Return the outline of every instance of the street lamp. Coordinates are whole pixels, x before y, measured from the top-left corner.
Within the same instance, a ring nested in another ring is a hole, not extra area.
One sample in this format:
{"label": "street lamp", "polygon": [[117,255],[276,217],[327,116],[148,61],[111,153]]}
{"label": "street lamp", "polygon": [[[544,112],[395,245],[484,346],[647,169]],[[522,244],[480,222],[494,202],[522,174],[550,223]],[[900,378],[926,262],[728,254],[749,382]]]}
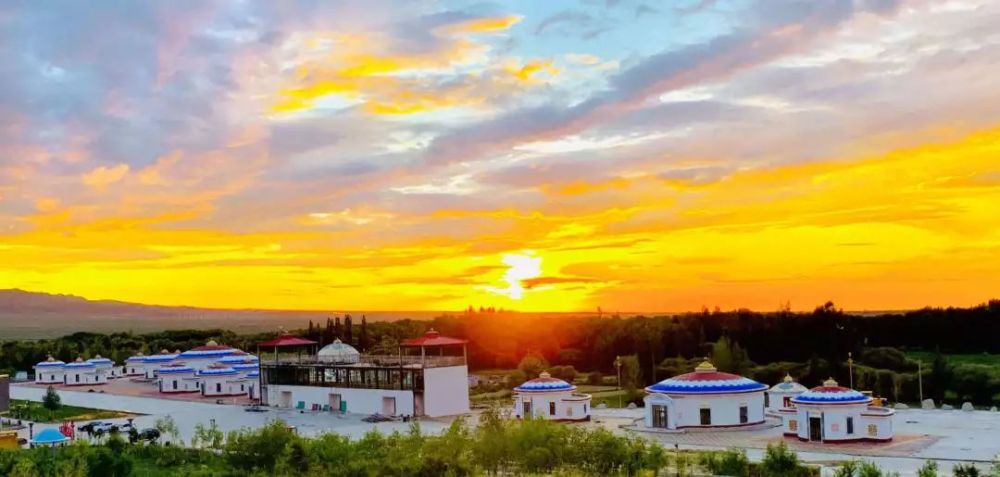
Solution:
{"label": "street lamp", "polygon": [[854,390],[853,375],[853,364],[852,353],[848,351],[848,356],[849,376],[850,388]]}
{"label": "street lamp", "polygon": [[620,356],[616,356],[614,363],[616,369],[617,381],[617,388],[619,399],[619,408],[623,407],[623,403],[621,389],[621,370],[622,362]]}

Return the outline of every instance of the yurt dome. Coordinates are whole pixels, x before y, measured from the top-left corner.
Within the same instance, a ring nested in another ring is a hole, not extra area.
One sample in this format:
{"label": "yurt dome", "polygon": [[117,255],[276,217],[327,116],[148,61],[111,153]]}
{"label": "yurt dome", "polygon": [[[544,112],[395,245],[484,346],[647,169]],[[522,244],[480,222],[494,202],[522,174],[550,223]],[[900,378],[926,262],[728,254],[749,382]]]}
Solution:
{"label": "yurt dome", "polygon": [[515,392],[549,392],[574,391],[576,386],[563,380],[557,378],[553,378],[548,372],[542,372],[537,378],[527,381],[514,389]]}
{"label": "yurt dome", "polygon": [[218,344],[215,340],[210,340],[205,345],[196,347],[184,352],[180,353],[179,356],[186,359],[213,358],[219,358],[230,355],[238,351],[228,346]]}
{"label": "yurt dome", "polygon": [[114,363],[110,358],[105,358],[98,354],[95,357],[88,360],[87,361],[96,365],[110,365]]}
{"label": "yurt dome", "polygon": [[67,368],[92,368],[96,367],[94,363],[89,362],[82,359],[82,357],[78,357],[76,361],[69,363],[64,366]]}
{"label": "yurt dome", "polygon": [[796,394],[808,391],[808,388],[795,381],[790,375],[786,375],[782,382],[771,387],[769,391],[772,393],[789,394]]}
{"label": "yurt dome", "polygon": [[850,388],[839,386],[837,382],[831,378],[824,382],[822,386],[816,387],[809,390],[792,398],[791,401],[798,404],[857,404],[870,403],[872,398]]}
{"label": "yurt dome", "polygon": [[227,364],[231,365],[236,364],[255,363],[259,362],[259,357],[243,352],[238,353],[223,357],[218,360],[219,363]]}
{"label": "yurt dome", "polygon": [[318,351],[317,355],[317,359],[322,362],[333,363],[358,363],[360,360],[360,353],[351,345],[344,343],[337,338],[333,343],[327,345]]}
{"label": "yurt dome", "polygon": [[172,364],[170,365],[162,366],[156,372],[161,375],[166,374],[192,374],[195,370],[189,366],[181,364]]}
{"label": "yurt dome", "polygon": [[730,373],[720,372],[709,362],[705,361],[696,367],[694,372],[684,374],[667,379],[645,388],[648,393],[675,394],[713,394],[750,392],[767,390],[767,386],[754,380]]}
{"label": "yurt dome", "polygon": [[54,359],[51,355],[44,361],[40,362],[36,364],[36,368],[51,368],[62,367],[66,365],[63,361]]}
{"label": "yurt dome", "polygon": [[147,357],[141,352],[137,352],[136,354],[126,359],[126,362],[142,362]]}
{"label": "yurt dome", "polygon": [[199,376],[226,376],[235,375],[239,373],[233,368],[228,366],[212,366],[198,371]]}
{"label": "yurt dome", "polygon": [[147,356],[143,358],[143,362],[156,363],[170,362],[179,356],[176,354],[170,353],[165,350],[159,354]]}

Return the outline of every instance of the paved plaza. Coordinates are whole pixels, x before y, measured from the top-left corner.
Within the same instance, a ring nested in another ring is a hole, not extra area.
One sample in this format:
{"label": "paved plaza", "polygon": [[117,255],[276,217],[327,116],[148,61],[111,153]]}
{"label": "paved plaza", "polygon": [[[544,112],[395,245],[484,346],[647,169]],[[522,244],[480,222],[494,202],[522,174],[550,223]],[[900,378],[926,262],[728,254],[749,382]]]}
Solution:
{"label": "paved plaza", "polygon": [[707,432],[676,432],[666,433],[641,431],[638,426],[643,410],[608,409],[600,410],[594,409],[592,424],[634,433],[660,442],[666,446],[684,449],[717,449],[744,448],[752,458],[760,458],[767,444],[783,440],[807,462],[831,465],[840,461],[854,459],[872,460],[887,469],[898,471],[903,475],[915,475],[917,469],[928,459],[938,461],[941,470],[946,474],[956,462],[973,462],[984,470],[989,467],[989,462],[1000,453],[1000,413],[986,411],[934,410],[898,410],[894,422],[895,438],[889,443],[866,443],[822,444],[805,442],[783,436],[780,427],[770,427],[762,429]]}
{"label": "paved plaza", "polygon": [[[784,437],[780,427],[763,426],[746,431],[688,432],[659,433],[641,431],[636,427],[642,416],[642,409],[595,409],[589,426],[603,426],[617,433],[629,433],[658,441],[669,448],[692,449],[715,449],[744,448],[752,459],[760,459],[767,444],[783,440],[806,462],[825,465],[824,475],[832,475],[832,466],[841,461],[853,459],[871,460],[886,469],[913,476],[926,459],[937,460],[944,476],[956,462],[973,462],[985,471],[989,463],[1000,451],[1000,413],[987,411],[899,410],[894,421],[896,437],[888,443],[815,444]],[[147,383],[120,383],[103,387],[104,393],[59,389],[63,403],[70,405],[135,413],[135,423],[138,428],[151,427],[160,416],[170,415],[176,423],[182,440],[190,442],[197,424],[209,424],[213,419],[222,431],[259,427],[277,418],[295,427],[301,435],[312,436],[327,432],[334,432],[357,439],[373,429],[385,433],[407,430],[408,424],[401,422],[367,423],[362,421],[363,415],[341,415],[322,412],[303,412],[285,409],[270,409],[266,412],[247,412],[243,401],[217,404],[214,398],[202,398],[192,395],[166,397],[148,394],[143,386],[152,387]],[[28,384],[11,385],[11,398],[41,401],[45,391],[44,387]],[[453,419],[423,419],[420,425],[425,432],[436,433],[446,429]],[[57,425],[36,425],[36,431]],[[130,394],[113,394],[123,389]]]}

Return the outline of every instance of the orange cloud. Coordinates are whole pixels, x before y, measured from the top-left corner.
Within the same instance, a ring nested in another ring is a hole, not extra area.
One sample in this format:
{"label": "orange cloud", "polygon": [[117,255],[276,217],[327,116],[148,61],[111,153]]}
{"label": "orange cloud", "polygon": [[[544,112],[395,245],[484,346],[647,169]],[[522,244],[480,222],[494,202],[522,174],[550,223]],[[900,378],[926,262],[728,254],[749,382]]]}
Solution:
{"label": "orange cloud", "polygon": [[112,167],[102,166],[94,169],[82,177],[83,183],[98,190],[103,190],[109,185],[113,184],[122,180],[128,173],[130,169],[129,165],[125,164],[119,164]]}
{"label": "orange cloud", "polygon": [[523,17],[518,15],[510,15],[501,17],[487,17],[468,20],[448,25],[439,29],[443,32],[454,34],[469,34],[493,32],[507,30],[521,21]]}

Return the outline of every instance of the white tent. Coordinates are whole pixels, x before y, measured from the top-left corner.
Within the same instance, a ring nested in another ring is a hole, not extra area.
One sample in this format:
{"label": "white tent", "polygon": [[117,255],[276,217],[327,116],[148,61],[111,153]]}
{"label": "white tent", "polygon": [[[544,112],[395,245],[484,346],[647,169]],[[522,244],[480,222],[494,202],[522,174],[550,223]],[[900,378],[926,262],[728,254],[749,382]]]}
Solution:
{"label": "white tent", "polygon": [[334,342],[324,347],[318,351],[317,356],[318,360],[322,362],[333,363],[344,363],[351,364],[360,362],[360,354],[353,346],[344,343],[337,338]]}

